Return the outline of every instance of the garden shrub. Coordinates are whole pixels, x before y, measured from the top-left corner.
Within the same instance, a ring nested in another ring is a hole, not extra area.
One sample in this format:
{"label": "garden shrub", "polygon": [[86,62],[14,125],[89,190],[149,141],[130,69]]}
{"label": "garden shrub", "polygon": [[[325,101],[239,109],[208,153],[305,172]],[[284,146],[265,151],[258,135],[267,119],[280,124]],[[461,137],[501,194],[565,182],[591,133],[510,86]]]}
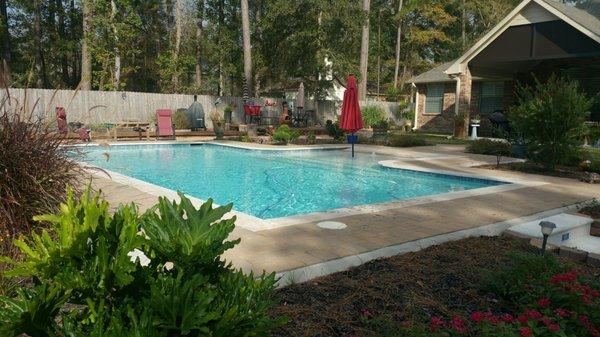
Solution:
{"label": "garden shrub", "polygon": [[375,105],[372,105],[361,108],[361,113],[364,125],[367,128],[371,127],[375,125],[381,121],[386,119],[385,116],[386,115],[384,110],[382,107]]}
{"label": "garden shrub", "polygon": [[497,141],[486,139],[479,139],[469,143],[469,144],[466,148],[466,152],[477,154],[491,155],[496,156],[497,160],[497,166],[499,165],[502,157],[511,155],[511,146],[509,143],[501,141]]}
{"label": "garden shrub", "polygon": [[552,75],[545,84],[536,80],[535,87],[523,86],[517,87],[516,91],[518,103],[510,109],[509,120],[515,131],[522,135],[528,147],[528,157],[534,161],[542,164],[548,169],[554,169],[556,164],[564,163],[570,157],[580,144],[581,138],[585,131],[584,121],[594,100],[588,98],[579,90],[577,82]]}
{"label": "garden shrub", "polygon": [[334,139],[339,140],[343,139],[345,134],[343,130],[339,127],[339,121],[334,122],[330,120],[327,120],[326,123],[325,127],[328,135]]}
{"label": "garden shrub", "polygon": [[69,189],[66,202],[57,214],[38,216],[36,220],[50,223],[50,229],[35,233],[26,239],[15,240],[15,245],[22,251],[23,260],[15,261],[5,258],[14,267],[6,273],[10,276],[28,277],[33,281],[29,287],[19,290],[14,297],[0,297],[0,335],[63,336],[266,336],[271,328],[281,323],[281,319],[273,319],[266,313],[273,303],[271,295],[276,281],[274,273],[257,278],[235,270],[220,257],[223,252],[235,246],[240,240],[225,241],[234,228],[235,218],[221,219],[232,208],[231,204],[214,208],[210,199],[198,208],[194,207],[189,199],[182,195],[180,203],[160,198],[158,204],[141,215],[134,204],[120,206],[112,216],[109,212],[109,204],[87,190],[78,200]]}
{"label": "garden shrub", "polygon": [[6,237],[28,232],[34,224],[32,217],[37,214],[54,211],[64,199],[64,191],[67,184],[78,186],[83,175],[83,168],[72,159],[77,153],[73,147],[63,146],[63,136],[51,130],[47,123],[30,113],[13,113],[8,109],[4,109],[0,116],[0,237]]}
{"label": "garden shrub", "polygon": [[413,135],[407,134],[405,135],[401,134],[391,135],[389,141],[391,146],[396,147],[407,147],[424,146],[431,145],[426,139],[426,138],[420,135]]}
{"label": "garden shrub", "polygon": [[172,120],[173,124],[175,124],[175,128],[179,130],[182,129],[182,130],[187,129],[191,129],[191,123],[187,115],[186,116],[187,109],[178,109],[173,113]]}
{"label": "garden shrub", "polygon": [[292,131],[288,125],[284,124],[280,126],[279,126],[273,134],[272,137],[274,141],[280,144],[286,144],[299,137],[300,136],[299,132],[296,131]]}

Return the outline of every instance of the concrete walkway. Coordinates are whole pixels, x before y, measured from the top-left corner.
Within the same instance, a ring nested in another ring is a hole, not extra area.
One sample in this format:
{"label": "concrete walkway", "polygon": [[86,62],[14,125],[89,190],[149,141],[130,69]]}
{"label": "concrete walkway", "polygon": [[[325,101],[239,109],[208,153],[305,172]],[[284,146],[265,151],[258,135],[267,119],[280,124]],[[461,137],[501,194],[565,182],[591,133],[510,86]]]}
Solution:
{"label": "concrete walkway", "polygon": [[[404,149],[376,146],[360,145],[357,150],[361,152],[373,152],[395,156],[397,165],[433,170],[439,170],[481,175],[497,179],[513,179],[538,182],[530,186],[523,186],[519,188],[480,195],[466,196],[448,200],[438,200],[434,198],[430,202],[352,215],[339,214],[334,220],[347,224],[347,228],[342,230],[332,230],[317,228],[315,220],[273,229],[253,231],[237,227],[231,235],[235,238],[242,238],[241,243],[225,254],[225,258],[241,269],[257,273],[274,271],[283,272],[353,256],[360,256],[363,261],[365,253],[388,247],[392,247],[450,233],[480,233],[472,231],[484,226],[547,211],[600,197],[600,185],[591,185],[569,179],[502,171],[479,169],[470,166],[496,162],[495,157],[463,153],[463,146],[434,146]],[[153,205],[157,201],[157,196],[107,178],[94,175],[93,186],[102,190],[104,196],[113,206],[125,202],[135,202],[143,210]],[[338,265],[335,270],[344,269]],[[328,272],[322,271],[313,276]]]}

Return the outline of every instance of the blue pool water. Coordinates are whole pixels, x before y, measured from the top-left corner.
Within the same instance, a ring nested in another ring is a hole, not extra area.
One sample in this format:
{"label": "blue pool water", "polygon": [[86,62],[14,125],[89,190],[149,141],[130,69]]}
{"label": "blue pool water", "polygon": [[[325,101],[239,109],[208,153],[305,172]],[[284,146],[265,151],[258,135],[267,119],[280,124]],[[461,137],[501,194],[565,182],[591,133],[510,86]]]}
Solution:
{"label": "blue pool water", "polygon": [[503,184],[502,182],[458,177],[413,171],[384,168],[377,163],[390,157],[359,153],[354,160],[348,151],[336,150],[262,151],[240,149],[211,144],[194,145],[179,144],[175,145],[141,145],[102,147],[86,147],[84,162],[174,190],[178,190],[201,199],[213,198],[219,204],[234,203],[234,209],[265,219],[330,210],[339,208],[433,195],[453,191],[479,188]]}

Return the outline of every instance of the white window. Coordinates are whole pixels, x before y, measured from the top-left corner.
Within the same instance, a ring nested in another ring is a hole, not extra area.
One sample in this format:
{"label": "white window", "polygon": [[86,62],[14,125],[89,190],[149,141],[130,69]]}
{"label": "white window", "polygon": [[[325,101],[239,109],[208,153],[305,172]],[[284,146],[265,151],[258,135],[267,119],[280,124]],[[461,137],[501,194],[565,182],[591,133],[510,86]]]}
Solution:
{"label": "white window", "polygon": [[503,102],[504,98],[504,82],[483,82],[481,86],[480,107],[480,114],[490,114],[498,110],[504,110],[504,106]]}
{"label": "white window", "polygon": [[442,112],[443,105],[444,89],[444,84],[428,84],[427,89],[425,103],[425,113],[438,114]]}

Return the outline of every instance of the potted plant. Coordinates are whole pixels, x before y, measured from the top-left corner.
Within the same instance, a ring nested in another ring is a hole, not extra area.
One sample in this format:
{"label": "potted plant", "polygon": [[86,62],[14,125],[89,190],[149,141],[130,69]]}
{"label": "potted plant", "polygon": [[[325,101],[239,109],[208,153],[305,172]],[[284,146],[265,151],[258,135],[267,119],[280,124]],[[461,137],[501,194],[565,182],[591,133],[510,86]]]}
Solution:
{"label": "potted plant", "polygon": [[210,117],[212,121],[213,125],[213,127],[216,137],[217,141],[223,139],[224,134],[224,130],[225,120],[221,114],[220,114],[216,109],[211,112]]}
{"label": "potted plant", "polygon": [[471,116],[470,123],[473,124],[480,124],[481,120],[480,116],[481,115],[477,114],[472,117]]}
{"label": "potted plant", "polygon": [[375,140],[384,140],[387,138],[387,134],[390,124],[388,120],[386,119],[380,119],[379,121],[375,122],[372,126],[373,132],[372,139]]}
{"label": "potted plant", "polygon": [[459,113],[454,116],[454,134],[453,136],[457,138],[463,138],[463,139],[467,137],[468,133],[467,127],[468,127],[466,118],[464,114],[463,113]]}
{"label": "potted plant", "polygon": [[233,110],[232,105],[228,104],[229,105],[226,105],[223,111],[224,111],[224,115],[225,123],[227,123],[231,124],[232,118],[232,112]]}

